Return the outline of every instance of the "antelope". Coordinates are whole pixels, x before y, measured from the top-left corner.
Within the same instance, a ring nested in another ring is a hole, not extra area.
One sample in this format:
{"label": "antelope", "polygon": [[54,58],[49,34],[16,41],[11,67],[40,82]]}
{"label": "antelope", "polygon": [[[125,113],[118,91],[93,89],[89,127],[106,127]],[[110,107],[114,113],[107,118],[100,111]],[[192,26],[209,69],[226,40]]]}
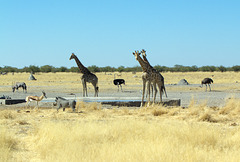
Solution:
{"label": "antelope", "polygon": [[16,82],[15,85],[12,86],[12,91],[15,92],[15,89],[18,90],[18,88],[22,87],[24,93],[24,89],[26,94],[27,92],[27,88],[26,83],[22,82]]}
{"label": "antelope", "polygon": [[47,98],[46,95],[47,94],[43,91],[42,90],[42,95],[40,97],[36,96],[27,96],[26,99],[26,104],[27,108],[29,104],[31,101],[36,101],[37,103],[37,108],[38,106],[38,102],[42,100],[44,97]]}

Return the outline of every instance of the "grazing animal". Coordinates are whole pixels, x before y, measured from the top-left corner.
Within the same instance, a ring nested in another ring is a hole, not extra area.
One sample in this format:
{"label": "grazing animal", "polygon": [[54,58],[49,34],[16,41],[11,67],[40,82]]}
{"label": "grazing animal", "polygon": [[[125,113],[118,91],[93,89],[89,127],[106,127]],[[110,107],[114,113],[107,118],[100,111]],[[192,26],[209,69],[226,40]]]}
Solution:
{"label": "grazing animal", "polygon": [[155,102],[157,91],[156,85],[158,86],[160,94],[160,102],[162,102],[162,93],[165,92],[165,96],[167,97],[167,95],[164,83],[164,77],[154,68],[153,68],[146,57],[146,52],[143,48],[141,52],[141,53],[144,61],[148,64],[150,69],[151,69],[151,71],[153,87],[155,91],[154,96],[153,103],[155,103]]}
{"label": "grazing animal", "polygon": [[148,98],[148,102],[147,106],[151,105],[150,104],[150,85],[152,81],[152,72],[151,68],[140,56],[140,55],[139,51],[135,51],[134,53],[133,51],[133,56],[134,54],[135,58],[139,63],[142,68],[143,72],[142,76],[143,84],[142,99],[141,103],[141,107],[143,106],[145,91],[145,87],[147,82],[147,88]]}
{"label": "grazing animal", "polygon": [[119,85],[121,88],[121,92],[122,90],[122,85],[120,84],[124,84],[125,86],[125,80],[123,79],[115,79],[115,73],[114,75],[114,80],[113,81],[114,85],[117,85],[118,87],[118,92],[119,90]]}
{"label": "grazing animal", "polygon": [[12,87],[13,92],[15,92],[15,89],[18,90],[18,88],[22,87],[23,89],[23,93],[25,89],[25,93],[27,93],[27,88],[26,83],[22,82],[15,82],[17,83],[13,86]]}
{"label": "grazing animal", "polygon": [[60,108],[64,108],[63,109],[64,112],[66,107],[71,107],[73,112],[75,111],[76,103],[76,101],[74,100],[68,100],[62,97],[56,97],[55,101],[56,101],[57,108],[57,112]]}
{"label": "grazing animal", "polygon": [[47,94],[43,91],[42,90],[42,95],[40,97],[36,96],[27,96],[26,99],[26,106],[28,106],[31,101],[36,101],[37,103],[37,108],[38,106],[38,102],[40,102],[44,97],[47,98],[46,95]]}
{"label": "grazing animal", "polygon": [[98,96],[99,87],[98,86],[98,79],[96,75],[92,73],[82,64],[74,53],[73,52],[69,60],[74,59],[75,59],[76,62],[80,71],[80,73],[82,73],[83,74],[81,78],[83,86],[83,97],[85,97],[85,93],[87,97],[88,96],[87,93],[87,82],[92,83],[92,84],[94,87],[95,91],[95,95],[94,95],[95,97]]}
{"label": "grazing animal", "polygon": [[202,88],[204,83],[206,86],[206,90],[207,92],[207,84],[209,86],[210,92],[211,90],[210,84],[214,82],[213,81],[211,78],[204,78],[201,83],[201,84],[200,88],[201,86]]}

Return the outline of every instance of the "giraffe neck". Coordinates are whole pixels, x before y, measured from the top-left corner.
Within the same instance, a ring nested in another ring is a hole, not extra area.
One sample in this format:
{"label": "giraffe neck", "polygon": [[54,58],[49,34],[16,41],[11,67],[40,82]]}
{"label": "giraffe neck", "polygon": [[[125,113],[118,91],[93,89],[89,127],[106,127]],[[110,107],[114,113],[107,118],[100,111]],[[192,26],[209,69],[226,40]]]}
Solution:
{"label": "giraffe neck", "polygon": [[150,64],[145,55],[141,55],[143,56],[143,60],[148,64],[150,65]]}
{"label": "giraffe neck", "polygon": [[77,56],[74,55],[74,60],[75,58],[76,64],[77,64],[79,69],[81,73],[86,74],[86,73],[90,73],[90,71],[81,63],[77,57]]}
{"label": "giraffe neck", "polygon": [[142,68],[143,72],[149,72],[149,65],[139,56],[138,55],[137,59],[140,64]]}
{"label": "giraffe neck", "polygon": [[141,55],[143,56],[143,60],[152,68],[150,69],[154,69],[149,62],[145,55]]}

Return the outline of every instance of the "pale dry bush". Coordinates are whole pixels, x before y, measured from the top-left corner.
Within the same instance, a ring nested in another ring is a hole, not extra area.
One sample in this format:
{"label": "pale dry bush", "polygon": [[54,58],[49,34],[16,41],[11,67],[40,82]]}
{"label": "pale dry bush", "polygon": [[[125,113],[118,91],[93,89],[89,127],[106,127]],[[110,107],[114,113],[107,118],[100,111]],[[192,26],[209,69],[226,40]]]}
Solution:
{"label": "pale dry bush", "polygon": [[169,111],[165,108],[165,109],[161,107],[161,108],[156,109],[156,107],[152,112],[152,114],[155,116],[160,116],[166,114],[168,114]]}
{"label": "pale dry bush", "polygon": [[202,102],[203,103],[198,104],[197,105],[195,101],[194,102],[194,98],[191,100],[188,108],[186,109],[187,113],[184,114],[186,114],[186,118],[194,118],[198,120],[196,121],[201,121],[217,123],[218,122],[223,122],[229,119],[227,117],[219,116],[219,109],[213,108],[207,106],[207,100]]}
{"label": "pale dry bush", "polygon": [[0,119],[15,119],[17,115],[17,112],[13,110],[4,110],[6,109],[0,111]]}
{"label": "pale dry bush", "polygon": [[119,120],[93,121],[72,123],[60,122],[57,123],[51,122],[42,123],[33,135],[32,139],[36,150],[40,153],[40,159],[44,161],[128,161],[226,161],[239,161],[240,159],[239,151],[240,147],[240,129],[232,129],[224,130],[221,128],[198,123],[190,123],[173,120],[162,120],[161,122],[149,121],[148,122],[135,119],[127,120],[121,119]]}
{"label": "pale dry bush", "polygon": [[226,101],[226,105],[222,108],[219,110],[219,114],[226,115],[239,115],[240,111],[240,100],[235,98],[236,97],[232,97]]}
{"label": "pale dry bush", "polygon": [[9,132],[6,131],[8,130],[4,127],[0,125],[0,160],[1,162],[8,161],[10,158],[12,151],[15,147],[17,143],[15,139],[13,137]]}

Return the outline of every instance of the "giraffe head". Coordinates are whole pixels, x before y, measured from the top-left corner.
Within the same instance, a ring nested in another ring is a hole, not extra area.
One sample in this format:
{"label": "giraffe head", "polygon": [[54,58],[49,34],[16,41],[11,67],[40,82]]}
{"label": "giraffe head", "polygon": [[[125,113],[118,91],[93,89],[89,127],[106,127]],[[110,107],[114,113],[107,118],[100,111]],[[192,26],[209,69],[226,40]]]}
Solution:
{"label": "giraffe head", "polygon": [[75,56],[75,54],[73,52],[69,59],[70,60],[74,58]]}
{"label": "giraffe head", "polygon": [[139,60],[137,59],[141,56],[140,55],[139,51],[135,51],[134,53],[133,51],[133,55],[134,55],[136,60]]}
{"label": "giraffe head", "polygon": [[141,54],[146,57],[146,51],[143,49],[142,48]]}

